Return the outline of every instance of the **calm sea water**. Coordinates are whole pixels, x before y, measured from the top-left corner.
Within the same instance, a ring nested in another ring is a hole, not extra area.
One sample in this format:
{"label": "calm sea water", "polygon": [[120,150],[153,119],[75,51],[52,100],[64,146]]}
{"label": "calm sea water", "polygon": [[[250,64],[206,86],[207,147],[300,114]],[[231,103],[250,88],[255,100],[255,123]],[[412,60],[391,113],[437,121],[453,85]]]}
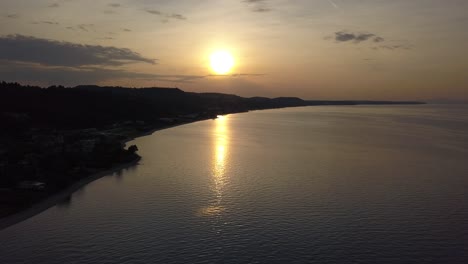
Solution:
{"label": "calm sea water", "polygon": [[40,214],[0,232],[0,263],[325,263],[468,263],[468,107],[427,105],[423,106],[388,106],[312,107],[262,111],[233,115],[165,130],[135,140],[143,159],[138,166],[97,180],[74,194],[66,201]]}

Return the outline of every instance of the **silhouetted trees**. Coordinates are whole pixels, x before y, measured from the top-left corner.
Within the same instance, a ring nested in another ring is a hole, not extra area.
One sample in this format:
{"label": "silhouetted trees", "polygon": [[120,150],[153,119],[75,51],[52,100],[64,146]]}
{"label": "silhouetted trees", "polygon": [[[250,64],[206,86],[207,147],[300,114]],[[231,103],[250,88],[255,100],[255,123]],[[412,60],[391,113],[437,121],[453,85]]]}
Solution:
{"label": "silhouetted trees", "polygon": [[214,93],[188,93],[176,88],[144,88],[140,89],[116,87],[80,86],[73,88],[66,88],[62,86],[53,86],[46,88],[34,86],[24,86],[17,83],[0,82],[0,121],[11,131],[1,131],[13,134],[27,126],[40,127],[52,127],[60,129],[99,127],[110,125],[119,122],[140,120],[151,123],[163,117],[174,117],[196,113],[210,115],[246,111],[254,109],[259,109],[306,105],[306,102],[298,98],[281,98],[273,99],[263,98],[259,100],[255,98],[245,98],[233,95]]}
{"label": "silhouetted trees", "polygon": [[128,148],[128,152],[131,154],[135,154],[138,150],[138,147],[136,145],[132,145]]}

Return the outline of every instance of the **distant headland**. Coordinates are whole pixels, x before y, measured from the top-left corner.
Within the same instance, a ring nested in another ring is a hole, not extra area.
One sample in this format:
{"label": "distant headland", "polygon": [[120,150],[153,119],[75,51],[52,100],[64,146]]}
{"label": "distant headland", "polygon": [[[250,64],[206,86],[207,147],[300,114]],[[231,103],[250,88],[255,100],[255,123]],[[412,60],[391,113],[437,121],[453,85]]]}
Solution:
{"label": "distant headland", "polygon": [[40,212],[55,204],[81,186],[96,178],[123,166],[135,164],[140,158],[137,153],[138,147],[133,145],[126,147],[124,143],[138,136],[145,135],[157,130],[197,121],[215,118],[219,115],[257,110],[289,107],[333,105],[423,104],[422,102],[366,101],[340,101],[306,100],[294,97],[281,97],[277,98],[255,97],[247,98],[229,94],[185,92],[177,88],[143,88],[101,87],[93,85],[83,85],[70,88],[59,86],[44,88],[36,86],[27,86],[16,83],[0,82],[0,122],[2,126],[0,133],[0,204],[3,209],[0,213],[0,229]]}

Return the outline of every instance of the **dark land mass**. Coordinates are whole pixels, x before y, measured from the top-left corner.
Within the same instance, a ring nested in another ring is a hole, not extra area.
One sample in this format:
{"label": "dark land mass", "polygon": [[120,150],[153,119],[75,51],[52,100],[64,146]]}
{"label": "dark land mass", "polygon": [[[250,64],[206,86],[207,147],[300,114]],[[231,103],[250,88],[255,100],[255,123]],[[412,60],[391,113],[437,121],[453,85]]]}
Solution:
{"label": "dark land mass", "polygon": [[123,142],[140,135],[156,130],[205,119],[212,119],[219,115],[257,110],[290,107],[322,105],[337,105],[422,104],[418,102],[354,101],[309,101],[291,97],[270,98],[260,97],[246,98],[234,95],[218,93],[197,93],[185,92],[176,88],[142,88],[102,87],[91,85],[68,88],[61,86],[53,86],[46,88],[1,82],[0,90],[0,219],[30,207],[37,202],[53,195],[92,175],[125,164],[134,162],[140,158],[137,153],[137,146],[125,147]]}

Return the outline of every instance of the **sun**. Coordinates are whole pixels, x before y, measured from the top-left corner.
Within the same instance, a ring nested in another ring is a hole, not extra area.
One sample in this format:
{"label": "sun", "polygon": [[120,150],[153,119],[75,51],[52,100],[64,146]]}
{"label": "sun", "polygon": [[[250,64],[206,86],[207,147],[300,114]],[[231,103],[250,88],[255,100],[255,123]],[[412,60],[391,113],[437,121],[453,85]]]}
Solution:
{"label": "sun", "polygon": [[232,55],[228,52],[224,51],[219,51],[212,53],[210,56],[210,62],[212,70],[217,74],[221,74],[220,75],[229,73],[234,65],[234,59]]}

